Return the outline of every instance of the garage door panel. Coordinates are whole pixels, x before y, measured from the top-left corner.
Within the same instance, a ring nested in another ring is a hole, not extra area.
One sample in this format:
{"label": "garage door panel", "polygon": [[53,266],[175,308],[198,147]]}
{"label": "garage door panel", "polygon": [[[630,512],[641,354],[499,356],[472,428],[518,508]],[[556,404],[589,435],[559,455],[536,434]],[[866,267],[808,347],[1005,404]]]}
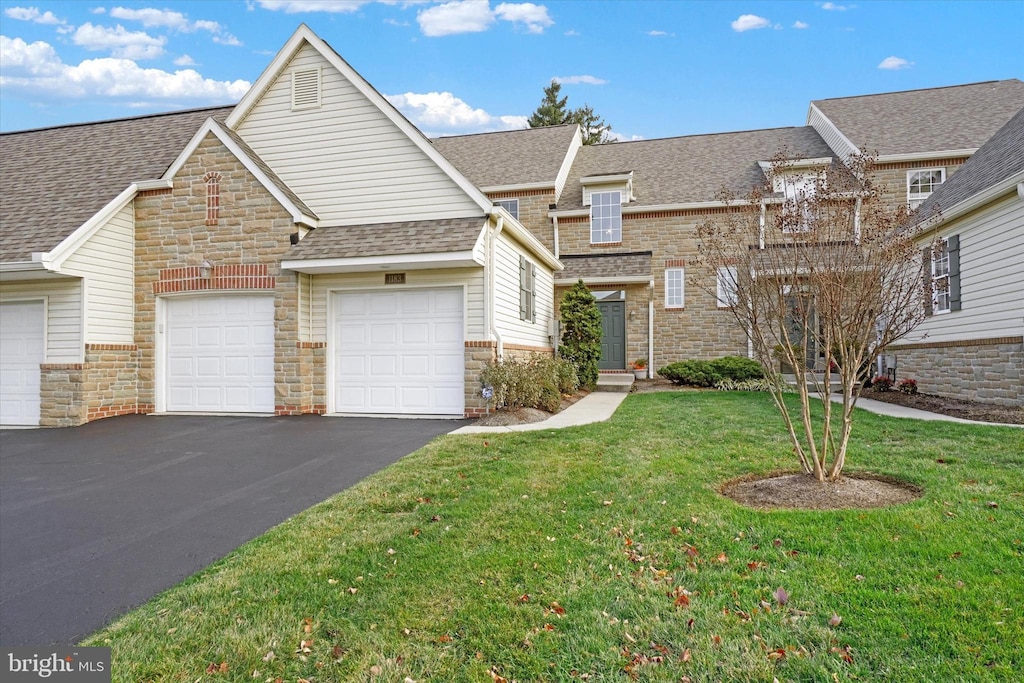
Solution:
{"label": "garage door panel", "polygon": [[45,338],[44,330],[45,308],[42,300],[7,302],[0,305],[0,425],[38,425],[40,414],[40,364],[44,361]]}
{"label": "garage door panel", "polygon": [[331,351],[334,370],[334,409],[339,412],[394,414],[463,414],[464,405],[463,292],[459,288],[385,292],[347,292],[336,295],[332,304],[332,327],[334,331]]}
{"label": "garage door panel", "polygon": [[221,412],[274,412],[274,347],[273,296],[222,295],[178,298],[166,300],[166,311],[168,347],[166,353],[167,381],[167,411]]}

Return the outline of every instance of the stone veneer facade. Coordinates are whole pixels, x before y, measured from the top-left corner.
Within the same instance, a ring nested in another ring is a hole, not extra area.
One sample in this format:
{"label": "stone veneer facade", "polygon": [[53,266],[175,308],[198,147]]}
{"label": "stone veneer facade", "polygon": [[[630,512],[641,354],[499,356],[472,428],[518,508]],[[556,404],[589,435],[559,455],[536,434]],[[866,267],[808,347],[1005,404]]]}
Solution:
{"label": "stone veneer facade", "polygon": [[[275,354],[275,413],[280,415],[325,412],[323,389],[314,390],[317,367],[323,379],[324,351],[322,345],[305,342],[299,337],[297,274],[281,271],[280,262],[290,247],[290,235],[296,229],[290,215],[226,148],[211,133],[175,175],[173,189],[142,192],[135,200],[136,238],[135,288],[136,337],[139,363],[138,388],[139,404],[149,406],[156,404],[155,390],[156,314],[157,297],[186,293],[266,293],[274,296]],[[219,174],[219,218],[208,220],[205,182],[211,173]],[[204,278],[199,266],[205,261],[212,265],[210,276]]]}
{"label": "stone veneer facade", "polygon": [[152,406],[137,403],[138,353],[136,345],[106,344],[86,344],[84,363],[45,363],[41,365],[40,414],[40,425],[46,427],[77,426],[96,419],[120,415],[152,412]]}
{"label": "stone veneer facade", "polygon": [[1024,337],[1004,337],[963,341],[910,344],[890,347],[886,352],[886,358],[895,357],[897,381],[907,378],[916,379],[920,392],[1000,405],[1024,407]]}
{"label": "stone veneer facade", "polygon": [[519,221],[551,252],[555,251],[554,242],[553,223],[548,215],[551,205],[555,203],[555,192],[553,187],[549,189],[537,189],[488,193],[487,197],[493,201],[509,199],[517,199],[519,206]]}
{"label": "stone veneer facade", "polygon": [[[651,273],[627,273],[631,276],[644,275],[653,280],[653,291],[650,284],[626,284],[604,283],[591,287],[595,290],[623,289],[626,294],[626,362],[648,357],[649,366],[655,370],[673,362],[689,359],[710,359],[726,355],[747,355],[746,337],[728,309],[719,308],[714,293],[716,280],[698,265],[697,225],[725,210],[718,209],[680,210],[623,214],[622,241],[608,244],[590,244],[590,220],[588,216],[559,218],[560,254],[593,256],[616,253],[651,251]],[[665,307],[665,269],[684,267],[684,308]],[[654,300],[654,355],[649,359],[649,301]],[[560,300],[566,288],[560,287],[556,292],[556,302]]]}

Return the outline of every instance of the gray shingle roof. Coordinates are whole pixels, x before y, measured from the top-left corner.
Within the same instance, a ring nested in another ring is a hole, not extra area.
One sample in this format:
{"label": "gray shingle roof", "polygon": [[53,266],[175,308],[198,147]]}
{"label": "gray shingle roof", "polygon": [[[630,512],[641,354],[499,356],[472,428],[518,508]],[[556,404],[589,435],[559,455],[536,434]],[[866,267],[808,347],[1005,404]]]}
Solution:
{"label": "gray shingle roof", "polygon": [[618,254],[586,255],[561,255],[560,259],[564,266],[564,270],[556,275],[559,280],[570,280],[587,279],[599,277],[651,277],[651,251]]}
{"label": "gray shingle roof", "polygon": [[954,174],[923,202],[919,209],[918,218],[923,219],[943,209],[948,209],[998,183],[1024,171],[1024,108],[1022,108]]}
{"label": "gray shingle roof", "polygon": [[0,134],[0,262],[29,260],[32,251],[49,251],[135,181],[159,178],[207,118],[226,116],[232,107],[218,107],[100,122]]}
{"label": "gray shingle roof", "polygon": [[558,210],[582,208],[582,186],[580,179],[587,176],[612,174],[633,171],[633,189],[637,200],[629,205],[636,206],[715,201],[723,188],[742,195],[766,179],[757,161],[770,159],[784,149],[791,158],[834,158],[832,151],[812,127],[781,128],[584,146],[579,150],[558,206]]}
{"label": "gray shingle roof", "polygon": [[305,215],[314,218],[319,218],[292,189],[288,187],[264,160],[234,131],[225,126],[221,127],[233,142],[239,146],[242,150],[279,190]]}
{"label": "gray shingle roof", "polygon": [[946,87],[820,100],[813,102],[855,146],[883,155],[979,148],[1024,105],[1024,83],[1018,78]]}
{"label": "gray shingle roof", "polygon": [[471,182],[480,187],[547,182],[554,183],[577,128],[574,124],[558,126],[437,138],[431,140],[434,146]]}
{"label": "gray shingle roof", "polygon": [[352,226],[319,228],[310,233],[289,251],[285,258],[289,260],[306,260],[431,253],[445,253],[472,250],[485,225],[486,217],[481,217],[371,224]]}

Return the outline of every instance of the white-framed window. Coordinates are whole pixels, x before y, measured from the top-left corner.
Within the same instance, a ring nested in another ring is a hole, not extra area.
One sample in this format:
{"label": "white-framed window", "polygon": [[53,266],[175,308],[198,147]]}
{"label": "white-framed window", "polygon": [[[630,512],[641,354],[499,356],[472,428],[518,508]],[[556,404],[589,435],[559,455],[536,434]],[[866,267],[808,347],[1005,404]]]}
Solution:
{"label": "white-framed window", "polygon": [[717,268],[717,304],[718,308],[730,308],[735,306],[737,302],[737,292],[736,288],[737,276],[737,271],[736,267],[728,266]]}
{"label": "white-framed window", "polygon": [[684,308],[684,268],[669,268],[665,270],[665,308]]}
{"label": "white-framed window", "polygon": [[909,209],[915,209],[943,183],[945,178],[945,168],[933,168],[931,169],[915,169],[907,172],[907,196]]}
{"label": "white-framed window", "polygon": [[950,284],[950,257],[948,239],[940,239],[932,249],[931,261],[932,313],[945,313],[950,312],[951,289]]}
{"label": "white-framed window", "polygon": [[535,322],[535,287],[536,269],[535,265],[524,256],[520,256],[520,319],[526,321],[531,322]]}
{"label": "white-framed window", "polygon": [[503,208],[511,214],[515,218],[518,220],[519,216],[519,200],[514,198],[512,199],[503,199],[493,201],[494,205]]}
{"label": "white-framed window", "polygon": [[622,234],[621,191],[611,191],[609,192],[596,192],[591,194],[591,244],[622,242]]}
{"label": "white-framed window", "polygon": [[783,225],[783,233],[795,233],[809,231],[812,226],[811,205],[816,189],[816,175],[796,175],[781,179],[781,187],[778,191],[783,192],[784,196],[783,211],[786,218]]}

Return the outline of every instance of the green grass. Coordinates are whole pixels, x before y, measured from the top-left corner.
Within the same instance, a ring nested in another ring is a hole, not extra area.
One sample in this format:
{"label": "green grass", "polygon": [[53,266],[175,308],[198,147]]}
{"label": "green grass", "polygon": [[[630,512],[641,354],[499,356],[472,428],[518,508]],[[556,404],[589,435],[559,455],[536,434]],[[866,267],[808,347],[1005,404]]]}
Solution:
{"label": "green grass", "polygon": [[[84,644],[112,646],[116,681],[418,681],[627,681],[854,681],[1019,681],[1024,649],[1024,430],[888,419],[859,411],[847,468],[899,477],[925,488],[923,498],[883,510],[754,512],[718,495],[721,482],[747,473],[791,469],[797,464],[766,394],[680,392],[631,396],[608,423],[566,430],[442,438],[360,484],[288,521],[95,635]],[[781,585],[791,597],[780,607],[771,594]],[[689,590],[689,606],[676,605],[676,595]],[[226,672],[206,673],[208,665],[224,662]]]}

